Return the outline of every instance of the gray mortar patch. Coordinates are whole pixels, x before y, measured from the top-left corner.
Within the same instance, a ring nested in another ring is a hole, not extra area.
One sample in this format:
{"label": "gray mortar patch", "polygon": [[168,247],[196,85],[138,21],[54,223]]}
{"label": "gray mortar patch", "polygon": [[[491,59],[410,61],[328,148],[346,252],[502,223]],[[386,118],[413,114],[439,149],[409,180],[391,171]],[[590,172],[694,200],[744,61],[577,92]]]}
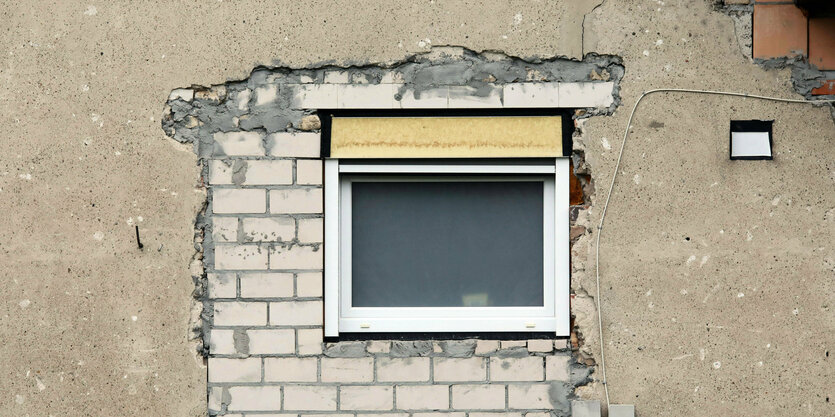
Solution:
{"label": "gray mortar patch", "polygon": [[450,357],[455,357],[464,358],[473,356],[476,346],[477,340],[461,340],[459,341],[449,341],[441,342],[440,344],[444,353]]}
{"label": "gray mortar patch", "polygon": [[429,341],[393,341],[390,350],[390,355],[393,357],[404,357],[427,356],[433,353],[433,344]]}
{"label": "gray mortar patch", "polygon": [[240,159],[236,159],[232,167],[232,180],[233,184],[240,186],[246,181],[246,176],[248,165],[248,161]]}
{"label": "gray mortar patch", "polygon": [[327,346],[323,353],[326,356],[331,357],[354,358],[367,356],[366,347],[365,342],[339,342]]}
{"label": "gray mortar patch", "polygon": [[233,332],[233,340],[235,351],[240,354],[247,355],[249,354],[249,345],[250,341],[246,330],[242,329],[235,329]]}

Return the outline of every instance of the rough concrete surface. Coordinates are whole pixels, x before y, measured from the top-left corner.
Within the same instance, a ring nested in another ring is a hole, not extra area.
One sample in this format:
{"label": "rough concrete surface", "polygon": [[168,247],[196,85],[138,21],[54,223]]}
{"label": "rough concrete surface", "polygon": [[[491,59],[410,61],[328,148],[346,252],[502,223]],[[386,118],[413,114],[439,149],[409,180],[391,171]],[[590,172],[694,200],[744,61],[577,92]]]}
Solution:
{"label": "rough concrete surface", "polygon": [[[748,62],[740,52],[730,17],[712,10],[708,1],[607,0],[589,1],[380,1],[86,2],[5,2],[0,7],[2,52],[0,102],[3,153],[0,157],[0,248],[3,290],[0,306],[0,415],[203,415],[206,408],[205,369],[190,336],[194,216],[204,199],[192,150],[167,138],[159,126],[163,105],[172,89],[246,78],[254,66],[280,64],[293,67],[394,61],[437,45],[461,45],[477,51],[496,50],[522,57],[580,56],[591,51],[622,56],[626,72],[621,87],[622,105],[614,115],[589,118],[576,146],[582,147],[598,190],[587,222],[596,225],[629,108],[643,89],[666,86],[725,89],[793,97],[788,70],[765,71]],[[635,403],[639,415],[833,415],[830,384],[835,374],[826,353],[835,343],[832,307],[833,247],[833,126],[828,109],[734,98],[665,94],[647,99],[637,115],[604,234],[601,251],[607,360],[613,402]],[[727,124],[729,118],[775,118],[775,161],[733,162],[727,160]],[[598,351],[592,298],[593,278],[592,234],[575,244],[574,308],[589,357]],[[139,225],[144,249],[137,248],[133,225]],[[600,384],[591,385],[585,395],[600,398]]]}
{"label": "rough concrete surface", "polygon": [[[608,381],[612,403],[634,403],[639,416],[718,416],[806,415],[827,416],[835,414],[831,381],[835,380],[830,351],[835,343],[833,300],[835,209],[835,128],[828,108],[737,98],[661,92],[645,99],[637,111],[602,235],[600,265]],[[611,117],[588,119],[581,142],[597,188],[588,223],[596,227],[631,107],[643,90],[672,87],[738,91],[798,99],[792,89],[789,69],[767,71],[748,63],[738,47],[731,18],[710,9],[708,2],[608,1],[586,18],[587,49],[623,57],[626,71],[621,87],[622,107]],[[774,119],[774,161],[730,161],[728,157],[728,123],[730,119]],[[594,294],[593,234],[583,237],[589,248],[572,259],[581,271],[572,277],[577,292]],[[596,319],[591,298],[581,297],[573,304],[589,351],[598,352]]]}

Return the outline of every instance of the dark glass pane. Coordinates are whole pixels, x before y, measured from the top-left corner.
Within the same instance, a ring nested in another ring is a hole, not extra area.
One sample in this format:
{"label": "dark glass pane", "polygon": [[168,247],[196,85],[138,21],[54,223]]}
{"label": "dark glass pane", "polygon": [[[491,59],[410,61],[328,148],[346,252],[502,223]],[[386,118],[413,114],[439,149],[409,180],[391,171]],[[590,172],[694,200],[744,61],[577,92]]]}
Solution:
{"label": "dark glass pane", "polygon": [[442,181],[410,182],[364,182],[354,181],[352,185],[352,305],[360,307],[525,306],[543,306],[543,183],[539,181],[446,182]]}

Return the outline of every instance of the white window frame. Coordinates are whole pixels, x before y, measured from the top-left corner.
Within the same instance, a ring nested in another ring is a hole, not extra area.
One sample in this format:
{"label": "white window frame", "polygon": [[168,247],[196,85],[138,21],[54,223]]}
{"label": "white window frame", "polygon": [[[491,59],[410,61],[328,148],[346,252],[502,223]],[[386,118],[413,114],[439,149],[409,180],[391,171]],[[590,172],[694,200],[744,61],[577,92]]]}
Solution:
{"label": "white window frame", "polygon": [[[474,332],[553,332],[558,336],[570,335],[569,295],[569,158],[553,158],[534,162],[522,160],[485,163],[455,161],[448,163],[434,161],[427,163],[391,160],[372,163],[334,159],[325,159],[325,208],[324,277],[325,337],[336,337],[341,333]],[[545,291],[544,306],[540,307],[351,307],[350,209],[352,174],[371,175],[374,181],[398,180],[404,180],[403,175],[422,174],[416,181],[478,181],[478,175],[489,174],[489,180],[526,181],[542,181],[544,188],[544,266],[543,287]],[[431,174],[444,174],[444,178],[431,176]]]}

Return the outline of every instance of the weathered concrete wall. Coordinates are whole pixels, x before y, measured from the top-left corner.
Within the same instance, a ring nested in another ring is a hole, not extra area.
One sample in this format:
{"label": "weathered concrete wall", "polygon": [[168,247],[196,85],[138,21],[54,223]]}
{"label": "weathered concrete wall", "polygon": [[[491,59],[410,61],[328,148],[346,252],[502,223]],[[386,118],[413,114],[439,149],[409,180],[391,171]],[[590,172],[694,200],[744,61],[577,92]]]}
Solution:
{"label": "weathered concrete wall", "polygon": [[[613,403],[635,403],[640,415],[702,416],[833,415],[831,382],[835,376],[829,353],[835,343],[835,317],[832,310],[835,255],[831,242],[835,234],[835,153],[835,130],[829,109],[740,98],[661,92],[645,99],[637,111],[602,235],[600,264],[609,387]],[[740,51],[731,19],[713,10],[708,2],[630,2],[609,0],[586,18],[586,45],[590,50],[622,56],[627,71],[621,86],[622,107],[611,117],[589,119],[577,144],[583,148],[597,187],[588,219],[590,227],[596,227],[631,107],[642,91],[663,87],[727,90],[794,98],[789,70],[766,71],[747,61]],[[728,157],[728,123],[730,119],[774,119],[774,161],[730,161]],[[575,247],[573,284],[576,290],[594,295],[594,234],[587,234]],[[589,352],[599,351],[592,298],[577,297],[574,307]]]}
{"label": "weathered concrete wall", "polygon": [[[0,161],[0,248],[2,271],[0,415],[36,415],[200,415],[205,411],[206,375],[189,337],[193,221],[205,196],[193,181],[199,174],[191,148],[180,148],[159,129],[162,104],[172,89],[245,78],[256,65],[316,66],[323,62],[350,63],[392,62],[435,45],[462,45],[478,51],[492,49],[523,57],[560,55],[575,58],[592,51],[622,56],[626,70],[620,94],[628,107],[648,87],[673,86],[740,90],[792,97],[788,71],[764,71],[747,62],[740,53],[730,18],[711,9],[707,1],[470,2],[377,2],[353,0],[262,3],[251,1],[190,3],[154,2],[30,2],[2,4],[0,118],[3,152]],[[835,342],[832,308],[833,130],[829,110],[732,98],[656,95],[640,108],[603,239],[604,321],[612,398],[618,402],[635,402],[643,415],[832,415],[828,382],[835,376],[826,353]],[[583,147],[598,189],[588,224],[595,223],[626,119],[623,105],[612,117],[591,118],[576,146]],[[731,163],[727,159],[727,119],[775,117],[775,162]],[[590,234],[575,245],[575,310],[589,356],[597,352],[591,299],[581,294],[594,288]],[[130,222],[140,225],[145,249],[138,251]],[[688,143],[687,153],[673,146]]]}

